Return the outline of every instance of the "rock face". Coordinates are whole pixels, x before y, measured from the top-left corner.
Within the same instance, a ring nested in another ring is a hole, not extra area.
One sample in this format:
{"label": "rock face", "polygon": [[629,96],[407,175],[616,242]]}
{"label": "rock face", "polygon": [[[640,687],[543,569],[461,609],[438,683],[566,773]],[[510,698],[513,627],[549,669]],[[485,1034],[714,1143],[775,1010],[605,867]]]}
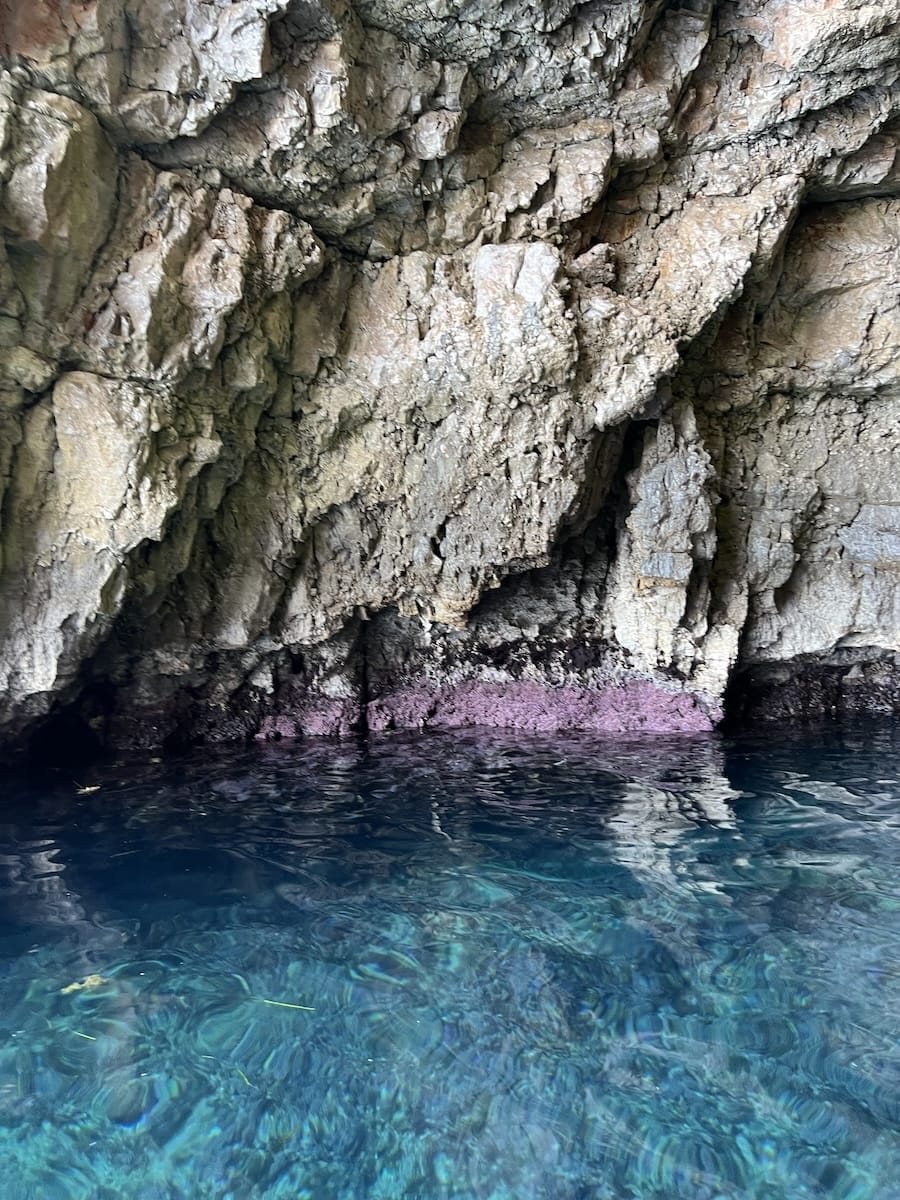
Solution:
{"label": "rock face", "polygon": [[399,0],[0,0],[0,736],[7,748],[37,738],[147,745],[424,725],[503,724],[538,729],[703,729],[722,718],[726,696],[750,714],[893,710],[900,700],[900,15],[897,0],[802,5],[791,0],[699,0],[681,9],[650,0],[408,4]]}

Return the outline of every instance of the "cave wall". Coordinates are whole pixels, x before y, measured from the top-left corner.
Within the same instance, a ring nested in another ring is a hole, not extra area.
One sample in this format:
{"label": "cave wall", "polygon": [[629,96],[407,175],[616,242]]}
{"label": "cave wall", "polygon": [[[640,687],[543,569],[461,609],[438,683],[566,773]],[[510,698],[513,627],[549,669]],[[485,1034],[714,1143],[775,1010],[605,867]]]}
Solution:
{"label": "cave wall", "polygon": [[0,736],[6,746],[68,730],[101,743],[130,745],[469,723],[608,730],[705,728],[721,719],[727,696],[753,715],[896,710],[900,688],[900,5],[841,0],[826,7],[776,0],[586,3],[257,0],[0,0]]}

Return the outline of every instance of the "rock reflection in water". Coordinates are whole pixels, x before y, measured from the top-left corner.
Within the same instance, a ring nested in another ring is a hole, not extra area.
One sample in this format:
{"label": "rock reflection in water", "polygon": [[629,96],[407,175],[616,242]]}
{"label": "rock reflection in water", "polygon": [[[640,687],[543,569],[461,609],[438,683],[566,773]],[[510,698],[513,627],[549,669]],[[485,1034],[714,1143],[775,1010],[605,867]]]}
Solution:
{"label": "rock reflection in water", "polygon": [[[895,1015],[900,998],[900,893],[894,879],[900,834],[894,738],[869,734],[863,741],[755,746],[709,736],[615,744],[582,737],[391,736],[369,744],[283,747],[98,772],[99,793],[76,796],[69,780],[15,779],[3,807],[0,1057],[0,1195],[45,1196],[288,1197],[635,1197],[894,1196],[900,1188]],[[94,972],[101,982],[69,990]]]}

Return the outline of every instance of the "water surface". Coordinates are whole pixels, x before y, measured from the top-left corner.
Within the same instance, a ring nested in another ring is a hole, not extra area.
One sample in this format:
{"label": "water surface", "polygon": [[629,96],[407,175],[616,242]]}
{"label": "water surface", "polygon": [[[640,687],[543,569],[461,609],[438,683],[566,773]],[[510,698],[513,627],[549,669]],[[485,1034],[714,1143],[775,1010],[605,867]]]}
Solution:
{"label": "water surface", "polygon": [[373,744],[278,748],[65,772],[7,775],[0,810],[0,1196],[5,1200],[400,1200],[594,1200],[897,1199],[900,1184],[900,738],[885,727],[778,741],[729,741],[711,737],[635,741],[460,735],[386,738]]}

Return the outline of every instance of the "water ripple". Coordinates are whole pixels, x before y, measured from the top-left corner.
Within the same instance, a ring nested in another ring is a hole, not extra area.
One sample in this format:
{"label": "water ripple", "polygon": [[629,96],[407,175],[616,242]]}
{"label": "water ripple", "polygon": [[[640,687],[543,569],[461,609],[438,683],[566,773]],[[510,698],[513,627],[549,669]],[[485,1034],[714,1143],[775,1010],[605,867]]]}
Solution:
{"label": "water ripple", "polygon": [[900,883],[900,743],[894,730],[869,730],[777,744],[702,738],[606,743],[594,739],[456,735],[386,738],[369,746],[301,746],[97,769],[87,796],[62,775],[10,777],[0,813],[0,1194],[6,1200],[173,1199],[504,1200],[776,1200],[894,1200],[900,1193]]}

